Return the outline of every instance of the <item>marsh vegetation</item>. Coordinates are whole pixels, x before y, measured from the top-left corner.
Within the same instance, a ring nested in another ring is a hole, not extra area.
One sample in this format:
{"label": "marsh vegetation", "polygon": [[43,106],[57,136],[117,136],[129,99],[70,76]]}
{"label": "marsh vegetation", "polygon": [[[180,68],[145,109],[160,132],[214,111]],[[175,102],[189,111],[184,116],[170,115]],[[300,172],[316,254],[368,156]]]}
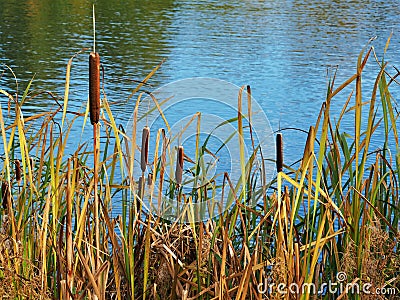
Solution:
{"label": "marsh vegetation", "polygon": [[[336,282],[338,272],[344,272],[348,283],[370,283],[371,290],[389,288],[400,295],[399,209],[400,150],[398,136],[399,113],[397,104],[390,91],[399,88],[397,68],[393,74],[371,48],[367,47],[359,54],[353,76],[338,85],[334,72],[330,75],[325,98],[319,115],[311,126],[298,164],[286,166],[278,146],[275,161],[278,165],[277,175],[259,190],[253,188],[254,172],[260,172],[260,168],[254,168],[252,159],[241,164],[242,176],[239,182],[231,182],[228,174],[222,174],[224,184],[232,191],[233,205],[219,216],[202,222],[175,222],[148,213],[141,204],[144,189],[151,189],[154,182],[161,182],[162,191],[185,203],[202,202],[222,186],[214,185],[201,185],[189,191],[179,188],[186,160],[183,149],[178,148],[176,174],[171,177],[164,176],[163,153],[174,150],[168,148],[168,133],[160,129],[153,161],[148,159],[146,129],[140,137],[115,122],[106,93],[91,92],[91,98],[101,97],[101,111],[95,103],[88,103],[86,111],[73,111],[68,108],[69,78],[73,59],[68,63],[64,97],[60,99],[50,93],[32,92],[33,81],[28,84],[22,93],[1,86],[0,124],[2,145],[0,177],[2,203],[0,225],[0,293],[4,299],[36,298],[41,299],[245,299],[314,299],[375,299],[387,297],[395,300],[396,295],[357,295],[338,291],[317,296],[307,293],[280,295],[276,288],[260,291],[260,283],[298,285],[314,283],[318,286],[329,280]],[[81,143],[73,151],[68,146],[74,138],[70,133],[73,126],[86,126],[89,114],[94,130],[93,140]],[[42,98],[54,102],[53,108],[46,112],[28,116],[23,114],[25,104],[35,98]],[[380,70],[371,91],[364,89],[362,78],[367,60],[375,60]],[[338,119],[331,119],[330,106],[339,95],[347,99]],[[140,158],[143,173],[148,168],[152,175],[150,180],[133,176],[132,161]],[[135,97],[135,112],[140,107],[144,83],[149,80],[153,72],[131,92]],[[243,125],[247,115],[240,113],[234,121],[240,131],[251,130],[251,124]],[[194,172],[201,170],[202,145],[198,145],[199,159],[191,158]],[[344,132],[341,126],[344,121],[354,124],[354,132]],[[128,151],[130,144],[141,151],[141,157],[132,157]],[[189,221],[193,218],[189,209],[181,213]],[[285,139],[285,132],[278,136],[278,145]],[[370,147],[373,139],[379,143],[379,148]],[[380,127],[385,134],[376,134]],[[351,93],[343,95],[351,87]],[[117,205],[119,213],[113,213]]]}

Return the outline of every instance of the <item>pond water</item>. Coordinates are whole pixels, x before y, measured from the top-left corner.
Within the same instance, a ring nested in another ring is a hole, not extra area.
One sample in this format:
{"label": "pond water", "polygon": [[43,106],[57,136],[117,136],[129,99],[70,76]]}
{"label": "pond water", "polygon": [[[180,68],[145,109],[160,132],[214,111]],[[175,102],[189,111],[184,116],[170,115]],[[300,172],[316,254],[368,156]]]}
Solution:
{"label": "pond water", "polygon": [[[381,59],[386,41],[393,31],[392,41],[385,58],[389,63],[389,69],[400,61],[400,8],[398,0],[385,0],[333,1],[329,0],[283,1],[234,0],[228,1],[205,0],[201,1],[144,0],[136,1],[120,1],[98,0],[96,4],[96,50],[100,53],[104,70],[104,85],[109,101],[125,101],[138,81],[143,79],[155,66],[165,59],[162,66],[149,82],[148,90],[154,89],[176,80],[198,76],[222,79],[239,86],[247,84],[251,85],[254,97],[264,110],[274,131],[280,128],[295,128],[306,130],[314,123],[326,93],[327,71],[331,66],[338,66],[338,82],[342,82],[354,73],[358,54],[372,37],[377,37],[372,43]],[[22,0],[16,1],[0,0],[0,63],[11,67],[19,80],[21,90],[34,75],[33,89],[51,91],[62,97],[64,89],[66,64],[71,56],[82,49],[93,47],[92,18],[92,1],[62,0]],[[70,102],[71,110],[84,110],[87,95],[87,51],[74,59],[71,75]],[[296,130],[285,130],[285,153],[289,163],[296,160],[302,151],[306,135]],[[133,110],[134,102],[112,108],[118,123],[125,124]],[[53,101],[36,99],[27,105],[25,114],[46,110]],[[15,87],[8,72],[0,79],[1,88],[12,91]],[[365,76],[366,84],[371,83],[376,73],[372,58]],[[348,94],[344,93],[333,105],[333,110],[338,114]],[[84,138],[91,139],[91,130]],[[4,96],[1,103],[5,105]]]}

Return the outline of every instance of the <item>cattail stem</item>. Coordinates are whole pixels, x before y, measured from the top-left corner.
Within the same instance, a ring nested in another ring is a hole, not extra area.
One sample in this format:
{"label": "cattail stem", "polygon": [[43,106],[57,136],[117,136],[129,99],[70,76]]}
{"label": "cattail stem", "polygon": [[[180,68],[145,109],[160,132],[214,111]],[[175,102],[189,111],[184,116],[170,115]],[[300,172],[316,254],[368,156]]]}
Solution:
{"label": "cattail stem", "polygon": [[283,168],[283,145],[282,134],[280,133],[278,133],[276,137],[276,150],[277,154],[276,161],[277,172],[282,172]]}
{"label": "cattail stem", "polygon": [[160,213],[161,209],[161,203],[164,177],[166,161],[166,155],[168,140],[166,136],[165,135],[165,131],[166,130],[162,129],[162,138],[163,136],[162,143],[161,163],[160,170],[160,178],[158,196],[158,210]]}
{"label": "cattail stem", "polygon": [[93,22],[93,52],[96,52],[96,38],[95,31],[96,33],[95,26],[95,6],[93,2],[92,14]]}
{"label": "cattail stem", "polygon": [[139,219],[140,219],[141,214],[142,210],[142,203],[145,191],[145,186],[146,180],[144,176],[140,176],[138,182],[138,189],[136,205],[136,209],[135,213],[137,214]]}
{"label": "cattail stem", "polygon": [[72,299],[68,291],[72,291],[73,287],[73,250],[72,227],[72,217],[73,197],[72,192],[70,188],[72,184],[71,181],[72,174],[71,169],[71,159],[68,159],[67,183],[67,188],[66,199],[67,203],[66,226],[66,252],[67,274],[67,287],[66,292],[65,299]]}
{"label": "cattail stem", "polygon": [[[139,193],[140,201],[142,201],[144,195],[145,181],[144,177],[140,175],[138,183],[138,187]],[[141,210],[140,208],[139,211]]]}
{"label": "cattail stem", "polygon": [[98,186],[98,168],[99,144],[97,130],[98,132],[98,124],[94,124],[93,127],[94,149],[94,209],[95,227],[95,231],[96,253],[96,267],[99,268],[100,266],[100,230],[99,209]]}

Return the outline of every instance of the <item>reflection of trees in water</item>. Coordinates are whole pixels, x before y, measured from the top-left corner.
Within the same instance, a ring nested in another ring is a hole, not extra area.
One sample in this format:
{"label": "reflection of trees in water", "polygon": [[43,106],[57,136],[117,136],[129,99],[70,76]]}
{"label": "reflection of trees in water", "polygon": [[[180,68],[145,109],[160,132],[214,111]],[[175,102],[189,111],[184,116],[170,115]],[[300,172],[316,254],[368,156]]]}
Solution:
{"label": "reflection of trees in water", "polygon": [[[83,48],[91,48],[93,44],[92,19],[92,1],[63,0],[25,1],[12,1],[0,0],[0,17],[2,21],[0,25],[0,62],[11,66],[20,80],[27,81],[36,73],[34,87],[52,90],[62,89],[64,84],[66,63],[73,54]],[[174,1],[167,0],[147,1],[111,1],[101,0],[96,2],[96,15],[97,49],[102,57],[103,64],[107,71],[108,81],[120,81],[127,76],[131,79],[141,79],[168,54],[167,45],[171,33],[169,29],[174,15]],[[77,85],[87,85],[86,78],[87,54],[75,59],[73,70],[78,70],[72,79],[86,81]]]}

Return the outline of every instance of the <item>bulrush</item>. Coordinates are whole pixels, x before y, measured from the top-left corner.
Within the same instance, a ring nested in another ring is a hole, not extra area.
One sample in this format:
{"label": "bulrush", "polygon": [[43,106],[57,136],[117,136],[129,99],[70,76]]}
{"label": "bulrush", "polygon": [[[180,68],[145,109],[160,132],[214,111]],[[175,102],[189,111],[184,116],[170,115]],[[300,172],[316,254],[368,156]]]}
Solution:
{"label": "bulrush", "polygon": [[96,124],[99,122],[100,112],[100,55],[96,52],[91,52],[89,56],[89,102],[90,116],[91,124]]}
{"label": "bulrush", "polygon": [[3,181],[1,186],[2,204],[4,210],[6,210],[8,207],[8,203],[12,204],[11,203],[11,193],[10,191],[8,182],[4,181]]}
{"label": "bulrush", "polygon": [[178,149],[177,154],[177,158],[175,175],[175,179],[177,184],[180,185],[182,182],[182,178],[184,159],[184,150],[183,146],[179,146]]}
{"label": "bulrush", "polygon": [[277,171],[280,172],[282,172],[283,168],[283,147],[282,134],[280,133],[278,133],[276,137],[276,151],[277,155],[276,160]]}
{"label": "bulrush", "polygon": [[18,184],[19,185],[20,185],[22,178],[21,173],[21,169],[20,162],[21,161],[17,160],[15,162],[15,177]]}
{"label": "bulrush", "polygon": [[248,96],[249,97],[251,98],[251,89],[250,85],[247,85],[246,88]]}
{"label": "bulrush", "polygon": [[141,168],[142,172],[145,172],[148,162],[149,143],[149,140],[150,130],[148,126],[146,126],[143,128],[142,135],[142,139],[141,158]]}
{"label": "bulrush", "polygon": [[[96,52],[91,52],[89,56],[89,100],[90,120],[93,127],[94,151],[94,170],[93,168],[94,176],[94,212],[95,226],[96,248],[96,268],[100,268],[100,228],[99,211],[98,186],[98,172],[99,140],[98,131],[100,112],[100,55]],[[97,297],[101,296],[97,293],[95,293]]]}

